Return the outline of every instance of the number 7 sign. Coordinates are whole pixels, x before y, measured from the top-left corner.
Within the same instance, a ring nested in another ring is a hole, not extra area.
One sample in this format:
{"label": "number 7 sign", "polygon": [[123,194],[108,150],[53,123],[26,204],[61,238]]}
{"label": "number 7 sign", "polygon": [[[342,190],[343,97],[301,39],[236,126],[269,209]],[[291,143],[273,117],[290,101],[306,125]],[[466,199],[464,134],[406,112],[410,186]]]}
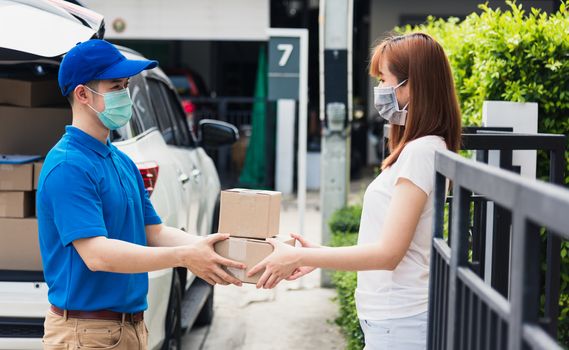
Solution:
{"label": "number 7 sign", "polygon": [[282,67],[286,65],[289,59],[294,48],[294,44],[278,44],[276,49],[283,51],[280,59],[278,65]]}
{"label": "number 7 sign", "polygon": [[300,38],[297,33],[292,33],[290,29],[270,29],[270,37],[268,45],[268,61],[269,91],[268,96],[270,100],[287,99],[291,99],[298,100],[299,98],[300,60],[301,53],[300,42]]}

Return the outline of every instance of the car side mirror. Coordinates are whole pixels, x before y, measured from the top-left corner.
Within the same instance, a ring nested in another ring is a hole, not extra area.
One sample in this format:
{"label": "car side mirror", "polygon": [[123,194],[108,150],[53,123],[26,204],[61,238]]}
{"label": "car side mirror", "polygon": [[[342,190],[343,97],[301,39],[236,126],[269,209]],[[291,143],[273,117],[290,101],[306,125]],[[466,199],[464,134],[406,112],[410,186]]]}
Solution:
{"label": "car side mirror", "polygon": [[223,146],[231,145],[239,139],[239,131],[235,126],[229,123],[211,119],[204,119],[199,121],[198,130],[199,128],[199,145],[205,148],[215,148]]}

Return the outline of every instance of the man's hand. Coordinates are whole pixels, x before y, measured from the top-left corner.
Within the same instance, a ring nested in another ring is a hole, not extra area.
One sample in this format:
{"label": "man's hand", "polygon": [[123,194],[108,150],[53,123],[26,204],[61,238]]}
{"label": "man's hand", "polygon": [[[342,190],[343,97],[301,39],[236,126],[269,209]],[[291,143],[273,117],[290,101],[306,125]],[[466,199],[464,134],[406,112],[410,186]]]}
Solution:
{"label": "man's hand", "polygon": [[214,250],[214,243],[230,238],[228,234],[224,234],[216,233],[208,236],[200,240],[184,249],[182,257],[183,265],[189,269],[193,273],[207,282],[212,285],[219,284],[225,285],[232,284],[239,286],[243,285],[241,281],[224,271],[221,266],[231,267],[245,270],[246,266],[242,263],[227,259],[217,254]]}

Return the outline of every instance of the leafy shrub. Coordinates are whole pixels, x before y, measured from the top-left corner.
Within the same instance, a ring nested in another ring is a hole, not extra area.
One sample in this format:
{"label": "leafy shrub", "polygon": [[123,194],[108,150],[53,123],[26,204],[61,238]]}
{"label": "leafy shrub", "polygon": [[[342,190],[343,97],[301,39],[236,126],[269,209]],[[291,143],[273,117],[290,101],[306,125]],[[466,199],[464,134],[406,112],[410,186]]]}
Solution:
{"label": "leafy shrub", "polygon": [[[364,346],[364,340],[355,305],[354,293],[357,285],[357,272],[335,271],[332,276],[332,281],[336,287],[337,293],[337,300],[339,304],[339,315],[336,322],[341,328],[346,338],[348,350],[361,350]],[[356,244],[359,228],[362,206],[350,206],[339,210],[333,214],[329,222],[332,234],[331,246],[347,246]]]}
{"label": "leafy shrub", "polygon": [[331,233],[350,233],[355,232],[356,234],[359,230],[359,227],[362,208],[361,206],[348,206],[337,211],[333,213],[330,219],[329,225]]}

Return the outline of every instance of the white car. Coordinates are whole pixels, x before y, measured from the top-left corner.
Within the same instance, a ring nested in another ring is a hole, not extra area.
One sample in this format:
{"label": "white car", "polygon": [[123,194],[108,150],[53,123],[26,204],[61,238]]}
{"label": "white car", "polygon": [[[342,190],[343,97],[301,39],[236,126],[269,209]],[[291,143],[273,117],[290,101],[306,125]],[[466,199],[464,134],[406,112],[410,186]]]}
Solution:
{"label": "white car", "polygon": [[[166,225],[179,228],[191,234],[206,235],[217,230],[220,184],[214,163],[200,146],[213,147],[232,144],[239,137],[236,128],[229,124],[210,120],[200,121],[198,138],[190,131],[178,97],[170,80],[158,67],[131,78],[129,86],[134,105],[134,115],[129,124],[111,134],[112,142],[138,165],[154,207]],[[76,43],[94,37],[102,38],[105,25],[101,16],[84,8],[57,0],[0,0],[0,48],[0,76],[9,75],[11,71],[39,73],[57,80],[57,67],[63,55]],[[195,323],[208,324],[213,316],[213,288],[186,269],[176,268],[149,273],[148,309],[145,313],[145,321],[149,329],[149,349],[179,349],[181,334]],[[41,271],[7,271],[0,266],[0,349],[41,349],[41,338],[43,334],[43,319],[48,309],[47,288]],[[126,48],[118,47],[127,58],[142,59],[141,55]]]}

